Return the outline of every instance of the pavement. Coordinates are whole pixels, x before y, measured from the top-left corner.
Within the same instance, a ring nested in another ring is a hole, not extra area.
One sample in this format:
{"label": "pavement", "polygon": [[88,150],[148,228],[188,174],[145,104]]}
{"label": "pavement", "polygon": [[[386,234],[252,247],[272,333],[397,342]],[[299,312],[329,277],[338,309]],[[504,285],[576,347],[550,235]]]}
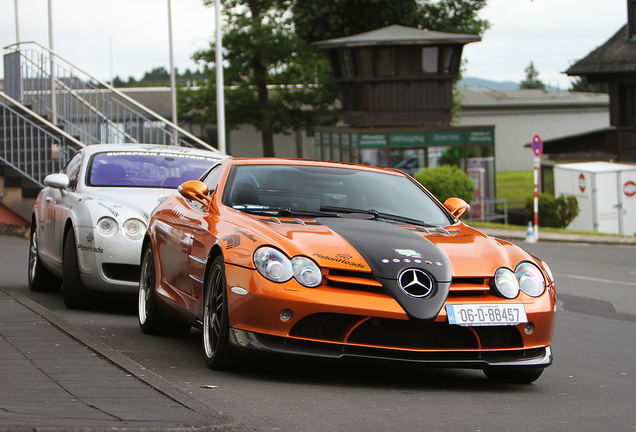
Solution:
{"label": "pavement", "polygon": [[[11,431],[126,431],[233,431],[248,430],[229,417],[216,412],[209,406],[122,354],[69,323],[60,316],[31,300],[23,294],[0,285],[0,432]],[[539,241],[562,241],[636,246],[636,237],[544,232],[539,235]],[[496,237],[512,240],[525,240],[528,232],[519,230],[482,228],[483,232]]]}
{"label": "pavement", "polygon": [[229,417],[218,413],[209,407],[122,354],[114,350],[18,292],[0,287],[0,431],[126,431],[244,431]]}

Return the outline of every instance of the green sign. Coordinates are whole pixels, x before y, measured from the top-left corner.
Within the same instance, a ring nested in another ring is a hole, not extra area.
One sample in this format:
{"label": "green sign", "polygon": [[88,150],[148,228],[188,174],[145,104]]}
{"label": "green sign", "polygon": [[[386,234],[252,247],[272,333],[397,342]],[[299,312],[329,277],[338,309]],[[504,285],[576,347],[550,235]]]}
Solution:
{"label": "green sign", "polygon": [[482,130],[471,130],[467,131],[467,144],[494,144],[494,129],[484,129]]}
{"label": "green sign", "polygon": [[430,131],[428,134],[428,142],[429,146],[437,146],[460,145],[464,144],[464,130],[459,130],[457,131]]}
{"label": "green sign", "polygon": [[358,145],[360,148],[381,147],[387,147],[388,143],[387,138],[387,133],[358,133]]}
{"label": "green sign", "polygon": [[390,135],[390,139],[391,147],[418,147],[426,145],[426,133],[422,131],[423,132],[392,132]]}

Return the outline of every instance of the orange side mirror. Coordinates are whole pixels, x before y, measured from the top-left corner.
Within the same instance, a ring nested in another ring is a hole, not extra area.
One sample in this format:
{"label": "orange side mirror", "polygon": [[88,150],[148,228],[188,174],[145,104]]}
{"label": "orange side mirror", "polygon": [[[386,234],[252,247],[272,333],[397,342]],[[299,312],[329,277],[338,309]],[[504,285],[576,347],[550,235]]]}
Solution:
{"label": "orange side mirror", "polygon": [[455,217],[458,218],[463,214],[470,209],[470,205],[460,198],[453,197],[447,199],[444,203],[445,208]]}
{"label": "orange side mirror", "polygon": [[206,206],[210,203],[210,199],[208,195],[209,190],[206,184],[198,180],[191,180],[183,183],[178,187],[178,191],[181,195],[187,199],[197,201]]}

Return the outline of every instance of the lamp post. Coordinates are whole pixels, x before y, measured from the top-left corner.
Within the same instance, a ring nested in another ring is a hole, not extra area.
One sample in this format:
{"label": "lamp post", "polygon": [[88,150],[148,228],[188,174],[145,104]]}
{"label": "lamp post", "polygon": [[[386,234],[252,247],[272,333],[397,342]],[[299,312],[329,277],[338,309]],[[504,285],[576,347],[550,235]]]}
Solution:
{"label": "lamp post", "polygon": [[19,30],[18,11],[18,1],[16,0],[14,0],[15,10],[15,23],[16,39],[16,43],[19,43],[20,41]]}
{"label": "lamp post", "polygon": [[[177,115],[176,92],[176,84],[174,63],[173,48],[172,25],[171,2],[170,0],[167,1],[168,7],[168,20],[169,38],[170,72],[171,100],[171,119],[173,124],[177,125],[178,120]],[[172,136],[172,145],[178,145],[178,131],[174,126]]]}
{"label": "lamp post", "polygon": [[48,15],[49,37],[50,63],[50,76],[51,98],[51,122],[53,125],[57,125],[57,109],[56,92],[55,73],[53,38],[52,11],[52,0],[48,0]]}
{"label": "lamp post", "polygon": [[215,0],[215,53],[216,75],[217,122],[217,128],[218,150],[226,154],[225,110],[224,99],[223,61],[222,50],[222,25],[220,0]]}

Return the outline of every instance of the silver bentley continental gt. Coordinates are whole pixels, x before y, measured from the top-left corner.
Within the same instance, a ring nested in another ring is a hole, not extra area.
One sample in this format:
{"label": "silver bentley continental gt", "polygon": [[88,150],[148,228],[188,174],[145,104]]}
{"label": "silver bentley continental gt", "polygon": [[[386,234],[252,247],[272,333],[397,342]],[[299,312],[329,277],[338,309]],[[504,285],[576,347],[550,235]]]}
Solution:
{"label": "silver bentley continental gt", "polygon": [[225,154],[183,147],[141,144],[98,144],[85,147],[72,157],[60,173],[48,175],[44,180],[45,187],[38,195],[32,212],[28,272],[28,281],[31,291],[56,292],[62,289],[64,302],[67,308],[86,308],[91,306],[98,293],[136,293],[139,286],[141,246],[151,211],[163,200],[174,193],[181,183],[198,178]]}

